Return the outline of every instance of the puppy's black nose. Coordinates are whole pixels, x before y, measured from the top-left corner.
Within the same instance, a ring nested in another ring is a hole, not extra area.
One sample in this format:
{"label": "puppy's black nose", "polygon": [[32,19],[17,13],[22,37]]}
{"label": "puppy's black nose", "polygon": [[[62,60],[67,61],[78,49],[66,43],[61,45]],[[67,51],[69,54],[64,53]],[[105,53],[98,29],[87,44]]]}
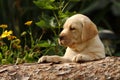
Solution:
{"label": "puppy's black nose", "polygon": [[64,36],[59,36],[59,39],[62,40],[64,39]]}

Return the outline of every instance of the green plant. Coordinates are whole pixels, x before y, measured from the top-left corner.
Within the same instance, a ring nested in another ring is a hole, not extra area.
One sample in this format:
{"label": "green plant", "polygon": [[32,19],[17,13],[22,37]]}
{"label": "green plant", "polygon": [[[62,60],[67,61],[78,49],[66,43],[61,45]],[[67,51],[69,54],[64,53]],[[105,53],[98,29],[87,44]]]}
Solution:
{"label": "green plant", "polygon": [[0,56],[0,63],[2,64],[11,63],[15,63],[15,61],[16,59],[14,58],[18,57],[18,54],[14,52],[16,51],[16,52],[20,51],[21,47],[20,43],[20,39],[17,38],[17,37],[13,35],[13,31],[11,30],[7,31],[9,30],[6,30],[7,26],[6,24],[2,24],[1,26],[0,24],[0,28],[2,28],[2,33],[0,37],[0,51],[1,49]]}
{"label": "green plant", "polygon": [[[28,21],[25,23],[26,27],[30,28],[28,30],[23,32],[21,35],[23,38],[23,35],[25,39],[24,44],[25,42],[24,46],[21,46],[21,40],[17,38],[17,37],[13,35],[13,31],[11,30],[8,31],[7,29],[7,25],[5,24],[0,25],[0,27],[2,30],[2,32],[0,36],[0,51],[1,49],[0,54],[0,64],[3,64],[16,63],[16,64],[26,62],[33,62],[37,60],[38,58],[39,52],[40,54],[40,49],[38,49],[38,47],[34,42],[31,28],[32,21]],[[30,41],[31,45],[32,46],[28,47],[27,40],[27,36],[26,36],[27,34],[30,35]]]}
{"label": "green plant", "polygon": [[66,48],[61,48],[63,47],[59,46],[58,42],[57,38],[58,40],[58,36],[63,26],[63,24],[68,17],[76,13],[77,12],[71,12],[68,10],[66,9],[68,8],[70,3],[74,2],[76,3],[80,1],[78,0],[58,0],[60,1],[52,0],[38,0],[34,1],[34,2],[37,6],[43,10],[41,13],[42,13],[40,17],[39,16],[40,21],[35,23],[37,24],[36,25],[42,29],[42,32],[43,36],[46,30],[52,31],[54,38],[53,36],[51,40],[49,40],[49,39],[45,41],[39,40],[42,38],[40,37],[38,41],[41,41],[37,43],[39,44],[38,45],[41,47],[45,47],[45,50],[42,51],[43,55],[51,55],[55,54],[59,55],[63,55],[64,49]]}

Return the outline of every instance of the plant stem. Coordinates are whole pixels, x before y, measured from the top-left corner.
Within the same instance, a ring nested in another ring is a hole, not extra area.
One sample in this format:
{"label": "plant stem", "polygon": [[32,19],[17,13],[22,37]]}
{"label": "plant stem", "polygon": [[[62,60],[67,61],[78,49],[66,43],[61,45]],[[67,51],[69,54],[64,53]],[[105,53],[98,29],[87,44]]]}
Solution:
{"label": "plant stem", "polygon": [[12,47],[12,39],[10,42],[9,50],[11,51]]}
{"label": "plant stem", "polygon": [[61,11],[62,12],[63,12],[70,2],[70,0],[65,4],[65,5]]}
{"label": "plant stem", "polygon": [[29,31],[31,42],[31,47],[35,46],[34,45],[34,40],[33,39],[31,27],[29,27]]}
{"label": "plant stem", "polygon": [[[58,32],[60,32],[60,25],[61,25],[58,18],[55,13],[53,10],[53,12],[54,16],[57,22],[59,29],[58,27]],[[56,32],[55,32],[56,31],[52,29],[53,33],[54,32],[55,36],[57,36]]]}
{"label": "plant stem", "polygon": [[59,27],[60,25],[58,18],[53,10],[53,15],[54,15],[56,20],[58,24]]}
{"label": "plant stem", "polygon": [[42,28],[42,33],[38,40],[40,41],[42,38],[45,32],[44,28],[43,30]]}

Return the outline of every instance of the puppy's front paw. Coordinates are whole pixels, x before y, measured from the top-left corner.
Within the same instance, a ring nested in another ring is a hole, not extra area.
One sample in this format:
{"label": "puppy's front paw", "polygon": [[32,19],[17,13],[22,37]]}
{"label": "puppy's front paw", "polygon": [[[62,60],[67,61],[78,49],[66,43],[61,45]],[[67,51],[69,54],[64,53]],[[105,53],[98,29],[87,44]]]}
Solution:
{"label": "puppy's front paw", "polygon": [[47,56],[42,56],[38,61],[38,63],[47,62]]}
{"label": "puppy's front paw", "polygon": [[78,62],[82,60],[82,56],[76,55],[78,56],[74,56],[72,60],[72,62]]}

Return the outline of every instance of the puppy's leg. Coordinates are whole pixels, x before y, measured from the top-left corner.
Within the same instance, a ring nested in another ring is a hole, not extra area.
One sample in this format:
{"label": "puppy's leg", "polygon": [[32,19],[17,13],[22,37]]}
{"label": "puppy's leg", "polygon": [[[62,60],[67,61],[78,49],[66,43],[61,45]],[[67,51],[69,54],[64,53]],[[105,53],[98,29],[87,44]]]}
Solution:
{"label": "puppy's leg", "polygon": [[72,60],[74,62],[87,61],[93,60],[100,59],[100,57],[96,55],[92,54],[88,55],[87,53],[87,55],[83,54],[79,54],[75,56],[74,56]]}
{"label": "puppy's leg", "polygon": [[47,62],[62,63],[69,62],[71,62],[69,60],[59,56],[56,55],[52,56],[42,56],[38,61],[38,63]]}

